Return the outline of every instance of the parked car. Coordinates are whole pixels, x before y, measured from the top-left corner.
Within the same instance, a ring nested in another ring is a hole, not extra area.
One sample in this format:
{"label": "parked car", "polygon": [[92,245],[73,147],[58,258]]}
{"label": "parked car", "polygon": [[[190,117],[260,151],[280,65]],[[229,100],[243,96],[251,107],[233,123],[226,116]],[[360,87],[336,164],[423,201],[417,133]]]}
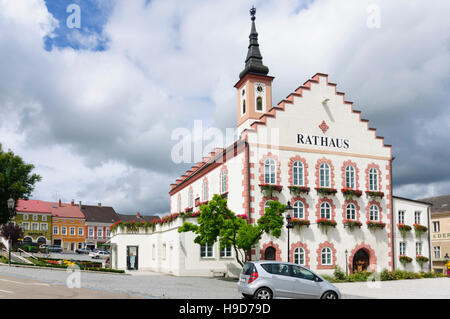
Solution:
{"label": "parked car", "polygon": [[86,248],[78,248],[77,250],[76,248],[76,253],[79,254],[88,254],[92,251],[90,249]]}
{"label": "parked car", "polygon": [[94,251],[90,253],[89,252],[89,256],[95,259],[104,258],[106,258],[110,256],[109,252],[100,250],[96,250],[98,251]]}
{"label": "parked car", "polygon": [[238,286],[239,292],[246,298],[262,299],[283,298],[298,298],[321,299],[341,299],[341,294],[337,287],[336,287],[315,273],[308,269],[297,264],[273,261],[253,261],[247,263],[244,267],[239,279]]}
{"label": "parked car", "polygon": [[49,252],[51,252],[62,253],[63,251],[62,247],[57,245],[49,245],[47,248]]}

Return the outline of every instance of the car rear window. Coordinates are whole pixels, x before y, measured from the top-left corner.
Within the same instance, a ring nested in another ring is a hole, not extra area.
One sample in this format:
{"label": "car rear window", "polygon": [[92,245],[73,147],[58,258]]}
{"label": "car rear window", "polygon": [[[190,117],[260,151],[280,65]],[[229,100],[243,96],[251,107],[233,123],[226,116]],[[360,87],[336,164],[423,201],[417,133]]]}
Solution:
{"label": "car rear window", "polygon": [[256,268],[254,264],[252,263],[248,263],[244,266],[243,270],[243,274],[247,275],[251,275],[252,273],[256,272]]}

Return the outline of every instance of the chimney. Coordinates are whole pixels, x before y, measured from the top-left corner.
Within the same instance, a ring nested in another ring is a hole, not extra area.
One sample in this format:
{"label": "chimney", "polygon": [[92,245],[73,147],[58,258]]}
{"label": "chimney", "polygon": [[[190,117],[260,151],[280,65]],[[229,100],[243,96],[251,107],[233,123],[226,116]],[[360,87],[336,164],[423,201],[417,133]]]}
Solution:
{"label": "chimney", "polygon": [[61,201],[61,199],[59,199],[58,206],[61,207],[62,206]]}
{"label": "chimney", "polygon": [[74,200],[71,201],[71,206],[74,206]]}
{"label": "chimney", "polygon": [[101,207],[101,203],[98,203],[98,207]]}
{"label": "chimney", "polygon": [[83,208],[82,207],[82,201],[79,201],[79,209]]}

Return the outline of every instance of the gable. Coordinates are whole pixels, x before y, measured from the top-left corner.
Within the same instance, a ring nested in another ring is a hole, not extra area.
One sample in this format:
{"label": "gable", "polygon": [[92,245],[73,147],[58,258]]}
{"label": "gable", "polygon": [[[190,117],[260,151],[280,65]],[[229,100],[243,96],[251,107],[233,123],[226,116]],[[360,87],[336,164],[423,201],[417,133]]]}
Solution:
{"label": "gable", "polygon": [[368,157],[383,159],[388,159],[392,158],[391,145],[384,145],[384,138],[377,136],[375,129],[369,127],[369,121],[361,118],[361,112],[353,110],[353,103],[345,101],[344,93],[336,92],[336,84],[328,83],[328,75],[318,73],[268,112],[250,126],[250,129],[244,130],[243,134],[247,134],[250,143],[283,149],[319,153],[333,153],[351,156]]}

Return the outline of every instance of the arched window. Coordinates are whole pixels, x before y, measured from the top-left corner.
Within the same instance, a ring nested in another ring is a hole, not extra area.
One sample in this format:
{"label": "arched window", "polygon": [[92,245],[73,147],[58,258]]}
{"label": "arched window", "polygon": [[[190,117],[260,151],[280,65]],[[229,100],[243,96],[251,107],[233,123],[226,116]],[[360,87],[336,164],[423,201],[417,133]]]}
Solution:
{"label": "arched window", "polygon": [[295,161],[293,165],[293,185],[296,186],[304,186],[304,180],[303,163],[300,161]]}
{"label": "arched window", "polygon": [[331,207],[329,203],[327,202],[323,202],[320,206],[320,218],[332,219],[331,218]]}
{"label": "arched window", "polygon": [[369,190],[372,191],[378,191],[378,173],[377,169],[373,168],[372,167],[369,171]]}
{"label": "arched window", "polygon": [[222,194],[227,192],[227,173],[225,169],[222,169],[221,174],[221,192]]}
{"label": "arched window", "polygon": [[294,210],[294,218],[304,219],[304,206],[303,202],[299,201],[296,201],[293,206]]}
{"label": "arched window", "polygon": [[330,248],[328,247],[324,247],[321,252],[321,264],[324,265],[332,265],[332,252]]}
{"label": "arched window", "polygon": [[369,215],[369,220],[372,221],[379,221],[379,210],[378,206],[373,204],[373,205],[370,206]]}
{"label": "arched window", "polygon": [[193,207],[193,190],[191,189],[189,189],[188,196],[188,204],[190,208]]}
{"label": "arched window", "polygon": [[242,103],[242,113],[245,114],[246,112],[246,100],[244,99]]}
{"label": "arched window", "polygon": [[263,111],[263,102],[262,97],[257,97],[256,102],[256,110],[259,111]]}
{"label": "arched window", "polygon": [[355,189],[355,170],[353,166],[351,165],[350,165],[345,168],[345,183],[346,187],[353,189]]}
{"label": "arched window", "polygon": [[356,208],[354,204],[353,203],[349,203],[346,207],[346,219],[349,220],[356,220]]}
{"label": "arched window", "polygon": [[264,165],[265,167],[264,182],[267,184],[276,184],[276,167],[275,162],[274,160],[269,158],[269,159],[266,160]]}
{"label": "arched window", "polygon": [[207,186],[208,184],[206,178],[203,182],[203,193],[202,191],[203,197],[203,201],[207,201]]}
{"label": "arched window", "polygon": [[328,164],[326,163],[322,163],[320,166],[320,187],[329,188],[331,183],[330,182],[330,168]]}
{"label": "arched window", "polygon": [[305,266],[305,252],[303,248],[301,247],[297,247],[294,251],[294,263]]}

